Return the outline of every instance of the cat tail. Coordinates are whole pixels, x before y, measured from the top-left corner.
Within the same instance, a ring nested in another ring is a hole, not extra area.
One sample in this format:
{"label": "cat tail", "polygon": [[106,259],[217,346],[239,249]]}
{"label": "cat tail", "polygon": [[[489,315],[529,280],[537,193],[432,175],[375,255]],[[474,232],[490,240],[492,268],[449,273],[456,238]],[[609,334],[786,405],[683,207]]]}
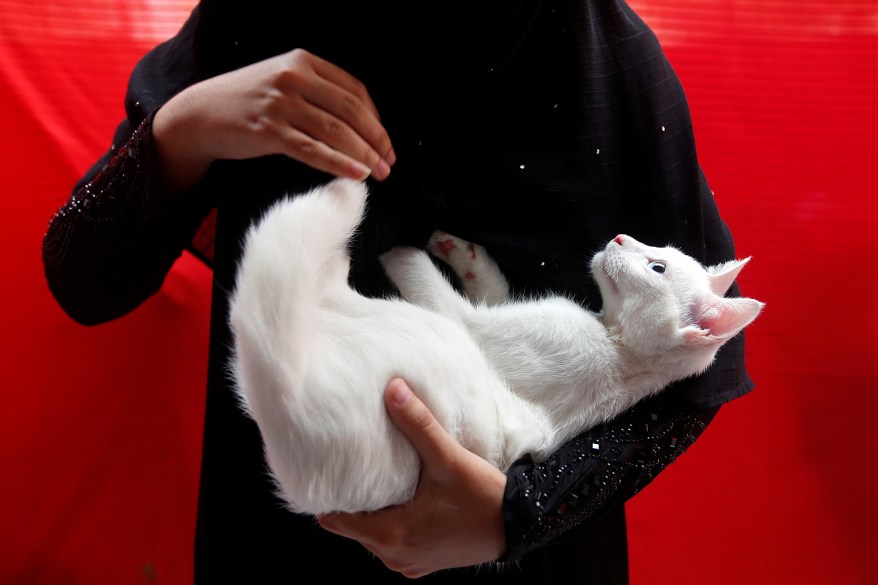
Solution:
{"label": "cat tail", "polygon": [[[367,191],[364,183],[348,179],[336,179],[303,194],[289,197],[274,204],[248,231],[236,279],[236,287],[230,302],[230,323],[235,340],[232,374],[239,384],[239,394],[247,408],[259,385],[284,386],[300,377],[309,358],[309,346],[321,318],[321,307],[331,300],[349,295],[351,290],[347,283],[349,268],[348,243],[358,227],[365,211]],[[272,380],[259,379],[253,372],[273,372],[278,377]]]}

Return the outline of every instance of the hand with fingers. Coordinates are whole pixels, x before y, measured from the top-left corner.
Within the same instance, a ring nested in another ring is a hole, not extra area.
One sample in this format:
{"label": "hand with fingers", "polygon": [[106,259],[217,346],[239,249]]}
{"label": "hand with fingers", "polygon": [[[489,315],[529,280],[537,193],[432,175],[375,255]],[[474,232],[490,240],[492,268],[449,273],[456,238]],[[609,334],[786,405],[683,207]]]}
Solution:
{"label": "hand with fingers", "polygon": [[386,179],[395,161],[395,155],[389,138],[367,89],[360,81],[339,67],[301,48],[291,51],[195,84],[174,97],[157,111],[153,124],[153,136],[164,178],[173,191],[183,191],[199,181],[213,161],[221,159],[246,159],[275,154],[283,154],[316,169],[337,176],[361,180],[371,175],[376,180]]}
{"label": "hand with fingers", "polygon": [[331,532],[356,540],[375,555],[390,569],[412,578],[426,575],[439,570],[476,565],[496,560],[506,551],[502,503],[507,478],[499,469],[464,448],[442,428],[430,412],[403,380],[395,379],[389,384],[385,393],[385,405],[392,420],[414,445],[422,460],[421,476],[416,494],[409,503],[370,513],[325,515],[318,518],[320,525]]}

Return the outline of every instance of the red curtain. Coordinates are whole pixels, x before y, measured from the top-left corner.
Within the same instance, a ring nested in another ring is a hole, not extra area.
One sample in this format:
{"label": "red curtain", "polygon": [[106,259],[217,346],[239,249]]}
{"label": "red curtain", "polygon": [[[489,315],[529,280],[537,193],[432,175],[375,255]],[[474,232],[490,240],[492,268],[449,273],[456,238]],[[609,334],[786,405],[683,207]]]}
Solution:
{"label": "red curtain", "polygon": [[113,130],[123,115],[122,100],[128,75],[139,56],[179,28],[193,5],[193,0],[51,0],[43,2],[0,0],[0,168],[3,224],[0,232],[3,275],[2,394],[0,427],[0,583],[14,585],[190,583],[206,368],[210,274],[192,258],[184,256],[170,275],[162,292],[129,316],[98,328],[81,327],[68,319],[54,303],[45,284],[40,257],[41,239],[52,212],[65,200],[77,178],[110,146]]}
{"label": "red curtain", "polygon": [[[632,0],[632,4],[656,31],[688,92],[702,164],[742,255],[754,258],[739,280],[745,293],[768,303],[765,312],[748,331],[748,363],[758,389],[724,408],[703,439],[628,504],[632,584],[870,583],[876,538],[878,477],[872,462],[878,362],[874,346],[878,333],[878,276],[869,253],[878,234],[878,193],[873,178],[878,122],[878,9],[871,0]],[[180,27],[194,0],[53,0],[42,3],[0,0],[0,157],[4,331],[0,341],[4,378],[0,433],[0,583],[11,584],[190,583],[207,347],[210,272],[187,255],[178,262],[160,293],[135,312],[115,322],[91,329],[74,324],[55,305],[45,285],[39,255],[45,225],[79,176],[106,149],[121,111],[126,78],[139,56]]]}

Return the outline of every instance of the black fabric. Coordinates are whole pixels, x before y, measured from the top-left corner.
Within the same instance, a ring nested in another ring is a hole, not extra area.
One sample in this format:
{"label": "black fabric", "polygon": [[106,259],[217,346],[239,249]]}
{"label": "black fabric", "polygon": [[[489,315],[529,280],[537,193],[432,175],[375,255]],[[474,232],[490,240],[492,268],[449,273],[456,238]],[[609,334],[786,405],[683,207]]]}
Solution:
{"label": "black fabric", "polygon": [[[143,59],[132,76],[126,103],[129,118],[120,125],[112,150],[79,182],[68,204],[53,217],[44,240],[45,273],[61,306],[82,323],[100,323],[132,310],[159,287],[172,262],[189,243],[210,207],[217,209],[211,339],[196,557],[198,583],[290,583],[375,576],[384,582],[401,581],[355,543],[327,534],[311,521],[283,511],[265,471],[258,431],[239,409],[227,378],[228,347],[227,305],[244,230],[274,199],[329,179],[285,157],[216,162],[194,192],[172,199],[149,171],[148,114],[190,83],[296,47],[304,47],[358,75],[372,94],[399,158],[389,181],[373,183],[370,212],[354,248],[352,281],[366,295],[390,292],[376,256],[399,242],[419,245],[437,227],[483,245],[499,263],[517,293],[562,292],[597,310],[601,300],[585,266],[591,255],[620,232],[655,246],[672,243],[707,264],[734,258],[734,244],[699,166],[685,95],[653,34],[623,2],[610,0],[448,4],[441,11],[421,3],[353,4],[217,0],[204,0],[179,35]],[[643,435],[641,449],[620,449],[616,464],[629,470],[609,491],[581,490],[607,471],[590,457],[564,470],[574,478],[553,494],[558,503],[575,496],[590,511],[569,516],[546,531],[531,530],[546,517],[533,511],[539,495],[520,486],[534,478],[553,483],[555,462],[569,462],[568,454],[593,435],[579,437],[538,467],[524,459],[510,472],[505,503],[508,553],[502,568],[445,572],[431,578],[431,582],[541,582],[622,583],[627,579],[623,505],[703,431],[674,446],[673,457],[655,457],[644,469],[641,452],[662,453],[664,435]],[[653,403],[656,425],[670,428],[684,420],[709,422],[717,406],[750,390],[742,336],[724,346],[708,373],[667,388]],[[101,206],[82,207],[84,200],[136,200],[143,204],[116,206],[110,215],[94,215]],[[141,169],[132,182],[102,183],[97,175],[106,166],[112,172]],[[628,425],[624,416],[595,432],[617,437]],[[113,157],[143,120],[147,133],[135,134],[128,145],[136,157]],[[119,229],[127,225],[143,225],[147,238]],[[98,268],[90,266],[98,249],[102,250]],[[596,541],[608,545],[596,556]]]}
{"label": "black fabric", "polygon": [[[650,29],[622,2],[521,2],[513,18],[502,11],[465,11],[467,26],[457,35],[446,20],[431,21],[427,9],[410,9],[411,29],[370,9],[349,12],[350,19],[322,19],[323,11],[337,9],[332,2],[304,8],[291,4],[279,9],[273,2],[240,3],[227,0],[205,3],[195,38],[203,75],[211,75],[303,45],[357,74],[371,91],[400,158],[390,182],[372,185],[375,203],[393,208],[372,224],[386,228],[393,222],[420,226],[416,239],[433,226],[482,244],[499,260],[517,292],[538,292],[547,289],[568,293],[595,310],[601,308],[596,286],[584,266],[585,260],[619,232],[653,245],[673,244],[707,264],[734,258],[733,242],[698,163],[687,103],[680,83]],[[294,177],[309,174],[287,160],[226,163],[222,185],[237,185],[219,211],[250,218],[254,215],[252,201],[237,194],[258,191],[266,203],[297,186]],[[749,391],[751,384],[740,365],[743,337],[723,348],[712,374],[679,385],[676,391],[707,407]],[[256,177],[257,172],[275,175],[276,183],[253,188],[227,180],[236,176]],[[490,23],[492,14],[501,14],[502,35],[492,43]],[[372,232],[377,252],[394,243],[394,238]],[[312,173],[300,185],[326,180]],[[272,34],[265,26],[281,26],[287,33]],[[375,260],[360,257],[359,264]]]}
{"label": "black fabric", "polygon": [[716,415],[720,407],[701,409],[685,404],[676,403],[673,399],[652,397],[642,401],[613,421],[598,426],[569,441],[548,458],[535,465],[530,456],[524,456],[514,463],[507,472],[505,523],[508,548],[502,560],[516,559],[551,542],[556,544],[581,537],[588,538],[594,524],[601,522],[602,516],[622,507],[624,502],[641,490],[697,440]]}

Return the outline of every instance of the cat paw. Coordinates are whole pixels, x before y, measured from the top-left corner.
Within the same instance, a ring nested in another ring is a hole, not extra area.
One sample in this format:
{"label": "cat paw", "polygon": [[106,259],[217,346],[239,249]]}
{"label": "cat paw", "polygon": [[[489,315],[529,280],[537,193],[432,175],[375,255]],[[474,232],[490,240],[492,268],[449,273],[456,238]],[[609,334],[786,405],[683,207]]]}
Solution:
{"label": "cat paw", "polygon": [[485,248],[444,232],[438,230],[431,237],[427,245],[428,251],[449,265],[460,279],[465,293],[470,300],[492,304],[498,304],[508,299],[509,291],[508,283],[495,262],[488,254]]}
{"label": "cat paw", "polygon": [[482,258],[487,257],[484,248],[442,231],[437,231],[431,237],[426,248],[435,256],[441,259],[454,269],[460,278],[466,280],[474,280],[477,276],[477,265]]}

